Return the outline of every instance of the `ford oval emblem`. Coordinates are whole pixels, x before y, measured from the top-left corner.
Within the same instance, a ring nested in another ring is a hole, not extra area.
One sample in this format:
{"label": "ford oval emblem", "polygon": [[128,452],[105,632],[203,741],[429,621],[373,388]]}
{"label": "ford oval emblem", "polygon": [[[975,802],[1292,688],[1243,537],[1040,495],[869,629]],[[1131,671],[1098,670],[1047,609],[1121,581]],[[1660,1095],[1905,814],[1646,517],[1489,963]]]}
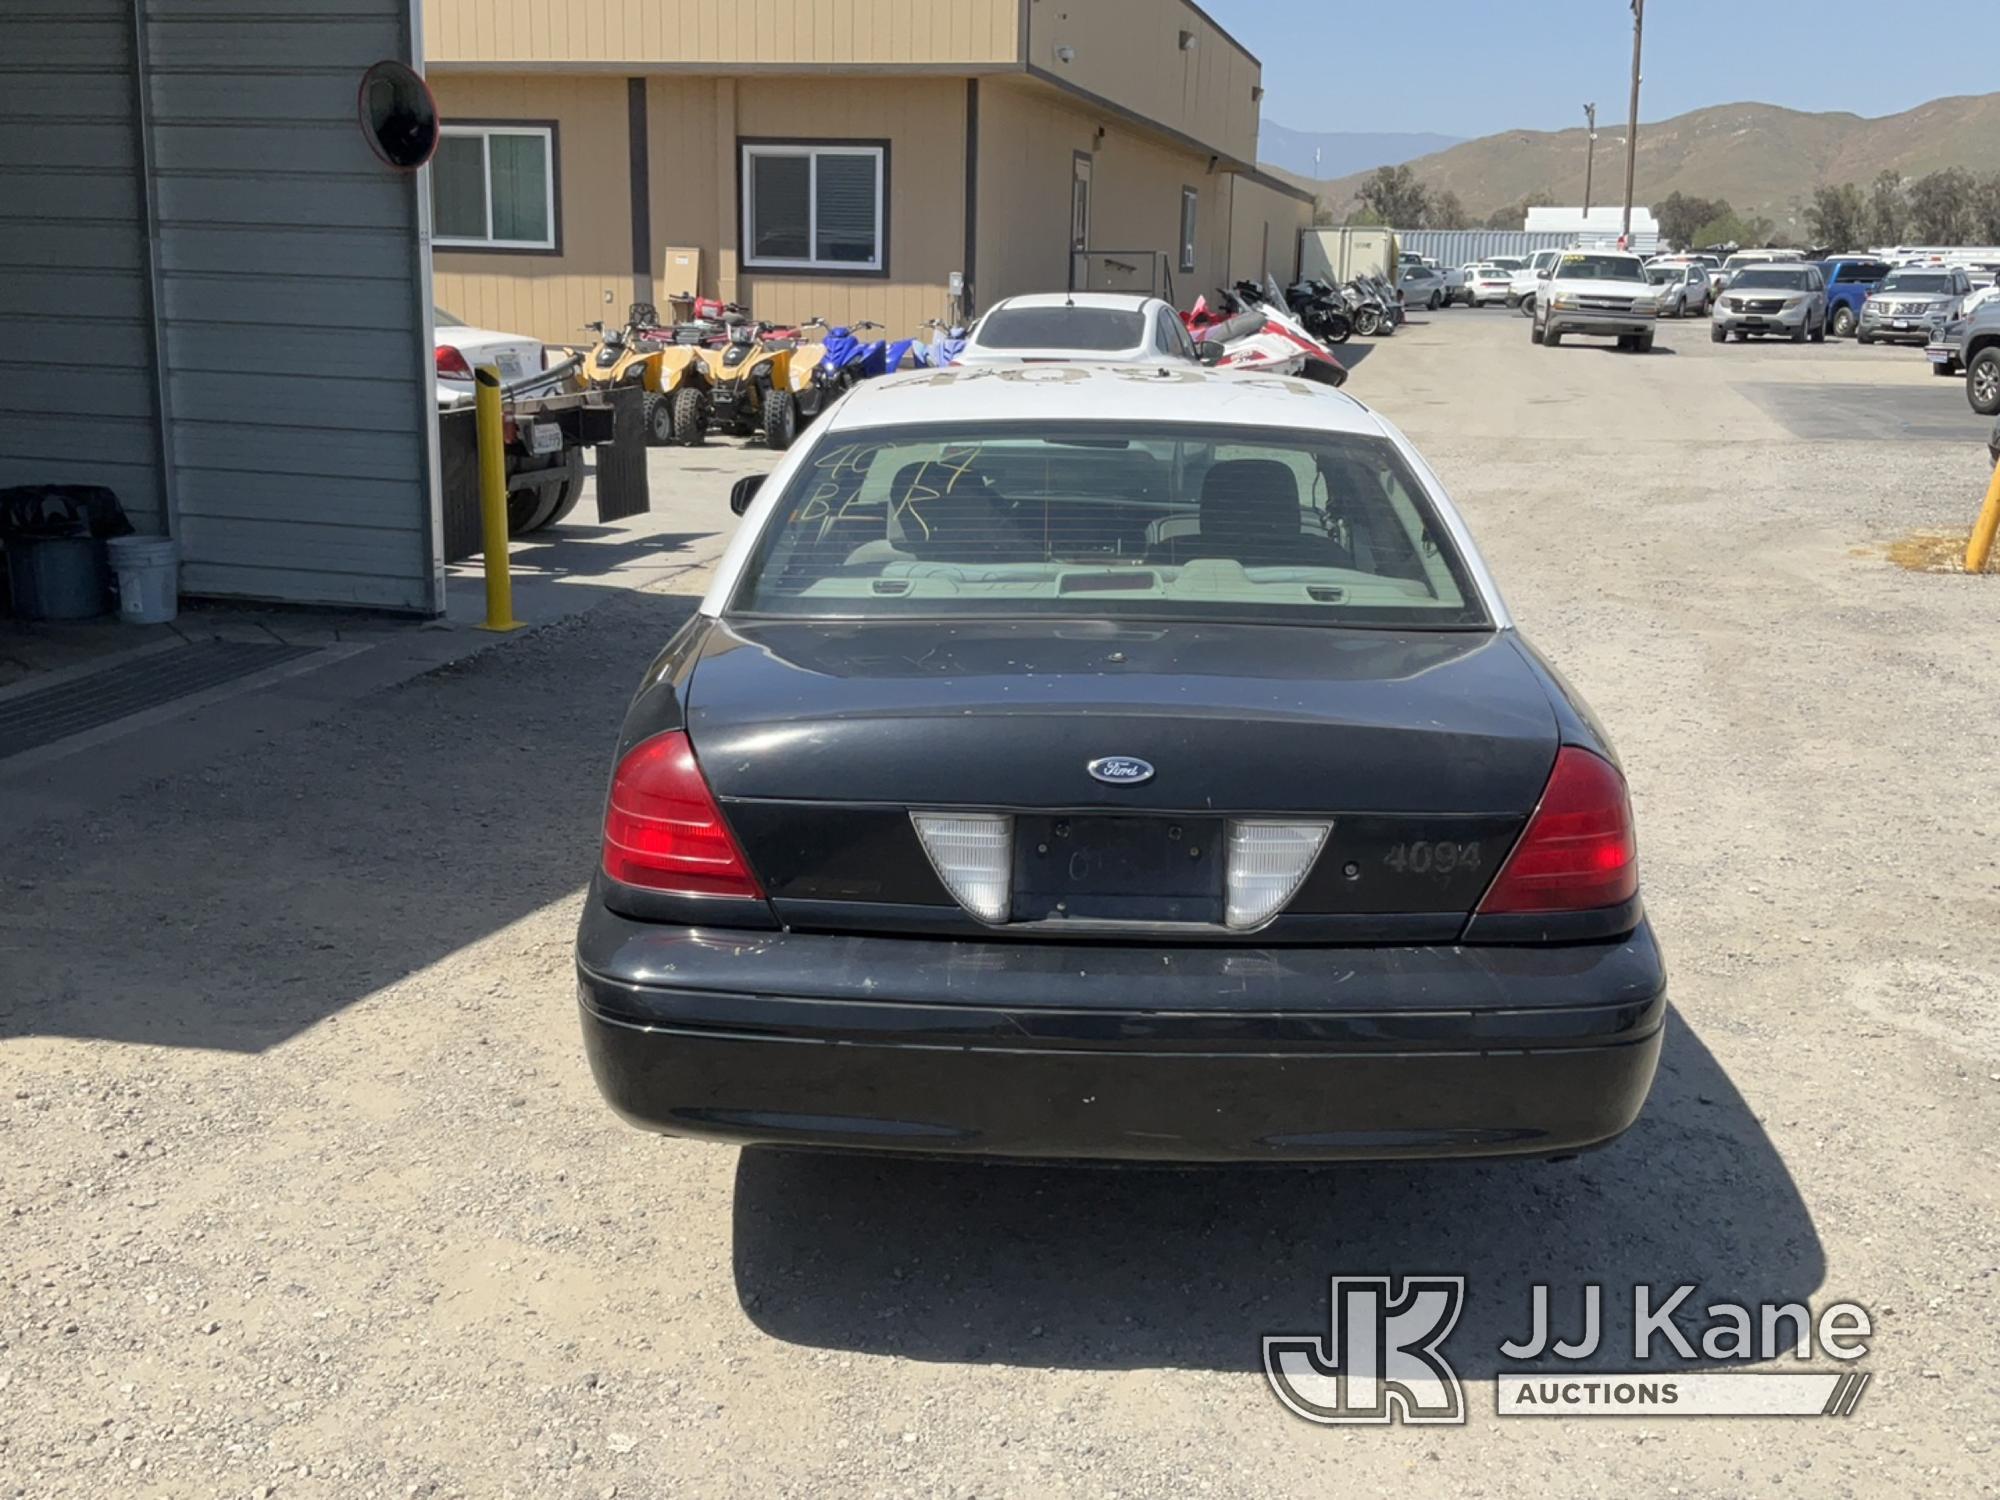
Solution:
{"label": "ford oval emblem", "polygon": [[1091,761],[1087,768],[1090,775],[1099,781],[1118,786],[1138,785],[1150,780],[1155,775],[1155,768],[1147,761],[1133,757],[1121,756],[1107,756]]}

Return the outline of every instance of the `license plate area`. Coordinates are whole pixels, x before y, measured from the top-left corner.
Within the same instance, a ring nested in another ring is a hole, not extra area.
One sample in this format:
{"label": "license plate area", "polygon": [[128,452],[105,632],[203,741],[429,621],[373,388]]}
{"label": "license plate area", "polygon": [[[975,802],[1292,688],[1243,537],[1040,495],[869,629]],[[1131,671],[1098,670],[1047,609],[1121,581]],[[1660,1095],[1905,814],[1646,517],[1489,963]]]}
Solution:
{"label": "license plate area", "polygon": [[558,423],[532,422],[525,427],[526,445],[529,453],[540,456],[559,452],[562,447],[562,432]]}
{"label": "license plate area", "polygon": [[1016,815],[1014,836],[1013,915],[1015,921],[1155,922],[1221,924],[1224,913],[1223,819],[1203,817]]}

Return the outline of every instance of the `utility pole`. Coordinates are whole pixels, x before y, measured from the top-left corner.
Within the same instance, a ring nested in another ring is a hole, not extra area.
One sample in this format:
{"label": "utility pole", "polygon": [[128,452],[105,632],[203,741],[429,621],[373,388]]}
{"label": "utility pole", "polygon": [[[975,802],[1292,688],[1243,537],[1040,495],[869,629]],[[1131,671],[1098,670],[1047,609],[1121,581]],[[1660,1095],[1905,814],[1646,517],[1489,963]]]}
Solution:
{"label": "utility pole", "polygon": [[1621,248],[1630,250],[1640,93],[1644,0],[1630,0],[1634,20],[1634,36],[1623,221]]}
{"label": "utility pole", "polygon": [[1583,199],[1583,214],[1587,222],[1592,199],[1592,189],[1594,173],[1594,152],[1597,133],[1595,126],[1596,104],[1587,102],[1583,107],[1587,120],[1587,155],[1586,178]]}

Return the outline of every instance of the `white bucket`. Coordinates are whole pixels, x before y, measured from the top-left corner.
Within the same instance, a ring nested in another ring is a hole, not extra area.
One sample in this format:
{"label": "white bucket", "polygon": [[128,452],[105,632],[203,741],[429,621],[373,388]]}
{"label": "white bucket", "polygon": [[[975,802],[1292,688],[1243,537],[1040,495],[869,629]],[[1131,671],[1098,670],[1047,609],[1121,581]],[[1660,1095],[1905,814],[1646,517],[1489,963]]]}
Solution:
{"label": "white bucket", "polygon": [[155,624],[171,622],[177,615],[177,549],[172,540],[155,537],[129,536],[109,539],[106,543],[110,564],[116,574],[120,618],[132,623]]}

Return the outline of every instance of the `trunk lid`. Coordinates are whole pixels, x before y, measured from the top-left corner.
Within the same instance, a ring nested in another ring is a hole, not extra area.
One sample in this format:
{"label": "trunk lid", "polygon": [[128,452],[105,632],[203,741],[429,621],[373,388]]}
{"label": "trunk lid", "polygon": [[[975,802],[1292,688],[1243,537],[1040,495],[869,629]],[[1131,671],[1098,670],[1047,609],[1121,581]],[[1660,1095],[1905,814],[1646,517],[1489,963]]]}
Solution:
{"label": "trunk lid", "polygon": [[[1108,819],[1149,819],[1188,874],[1136,882],[1164,921],[1191,920],[1213,871],[1213,837],[1229,817],[1301,817],[1332,821],[1334,829],[1290,910],[1325,913],[1467,913],[1539,798],[1558,746],[1557,722],[1541,681],[1506,633],[1389,631],[1222,624],[877,621],[714,624],[686,689],[687,725],[701,767],[781,916],[790,902],[953,907],[911,826],[911,808],[1008,812],[1039,837],[1052,825],[1041,814],[1069,813],[1131,870],[1152,834],[1107,840]],[[1107,783],[1089,769],[1107,758],[1146,762],[1153,774],[1139,782]],[[854,925],[897,928],[903,920],[885,909]],[[816,908],[803,925],[846,925],[837,914]],[[1037,883],[1018,871],[1017,890]]]}

